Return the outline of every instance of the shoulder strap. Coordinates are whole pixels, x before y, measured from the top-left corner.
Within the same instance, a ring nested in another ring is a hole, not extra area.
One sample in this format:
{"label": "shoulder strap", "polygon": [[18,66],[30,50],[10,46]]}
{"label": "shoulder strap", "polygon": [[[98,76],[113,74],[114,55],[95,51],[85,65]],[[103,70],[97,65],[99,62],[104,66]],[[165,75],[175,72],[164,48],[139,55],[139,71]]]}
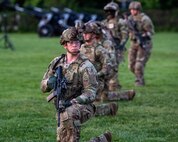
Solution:
{"label": "shoulder strap", "polygon": [[55,69],[57,65],[61,60],[61,59],[65,57],[65,54],[62,54],[60,58],[55,62],[52,68],[52,70],[56,70]]}

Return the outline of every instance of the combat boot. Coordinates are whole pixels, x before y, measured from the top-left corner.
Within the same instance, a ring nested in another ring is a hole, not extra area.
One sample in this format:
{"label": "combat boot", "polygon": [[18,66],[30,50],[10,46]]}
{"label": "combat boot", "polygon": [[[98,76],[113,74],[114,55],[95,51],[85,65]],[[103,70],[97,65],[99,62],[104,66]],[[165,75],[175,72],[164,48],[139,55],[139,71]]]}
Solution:
{"label": "combat boot", "polygon": [[112,140],[112,136],[111,132],[106,132],[105,134],[104,132],[105,139],[106,137],[107,142],[111,142]]}
{"label": "combat boot", "polygon": [[135,82],[135,86],[143,86],[146,85],[142,82]]}
{"label": "combat boot", "polygon": [[118,110],[118,104],[115,102],[111,102],[110,104],[109,102],[110,114],[110,115],[115,116]]}
{"label": "combat boot", "polygon": [[97,137],[93,138],[89,141],[87,142],[111,142],[112,138],[112,134],[109,132],[105,132],[105,133]]}
{"label": "combat boot", "polygon": [[135,90],[129,90],[128,93],[128,100],[133,100],[133,98],[134,98],[136,94]]}
{"label": "combat boot", "polygon": [[144,86],[145,84],[145,83],[144,79],[136,79],[135,82],[135,86]]}

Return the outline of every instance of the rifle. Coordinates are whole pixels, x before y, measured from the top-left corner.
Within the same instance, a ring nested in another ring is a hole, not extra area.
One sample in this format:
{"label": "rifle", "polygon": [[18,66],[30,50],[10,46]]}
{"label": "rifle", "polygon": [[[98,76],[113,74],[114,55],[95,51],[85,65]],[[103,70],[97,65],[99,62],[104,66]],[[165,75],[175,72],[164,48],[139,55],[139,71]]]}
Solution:
{"label": "rifle", "polygon": [[127,38],[125,42],[121,44],[120,39],[116,38],[113,38],[115,43],[116,43],[115,49],[117,50],[124,51],[126,50],[125,46],[127,42],[128,38]]}
{"label": "rifle", "polygon": [[53,93],[51,94],[47,97],[47,101],[49,102],[54,98],[56,98],[55,103],[56,108],[58,117],[58,128],[60,125],[60,113],[64,111],[67,106],[68,108],[71,104],[70,101],[65,101],[64,98],[66,91],[67,87],[66,86],[66,79],[63,75],[62,70],[62,66],[58,66],[60,67],[57,67],[56,72],[57,81],[55,82],[54,89]]}
{"label": "rifle", "polygon": [[151,39],[150,38],[149,36],[142,36],[142,32],[141,34],[137,28],[136,22],[132,19],[128,19],[127,17],[127,25],[129,29],[133,32],[134,32],[134,34],[136,37],[137,41],[138,41],[141,48],[146,49],[147,47],[146,43],[148,43],[146,42]]}
{"label": "rifle", "polygon": [[[56,67],[58,63],[59,63],[61,59],[65,57],[65,54],[62,54],[61,56],[57,61],[52,68],[53,71],[56,71],[57,70]],[[53,93],[51,94],[47,97],[47,102],[49,102],[56,97],[56,94]],[[61,69],[61,74],[62,72],[62,67],[60,67]],[[56,83],[55,86],[54,88],[56,87]],[[56,89],[54,89],[54,90],[55,90]]]}

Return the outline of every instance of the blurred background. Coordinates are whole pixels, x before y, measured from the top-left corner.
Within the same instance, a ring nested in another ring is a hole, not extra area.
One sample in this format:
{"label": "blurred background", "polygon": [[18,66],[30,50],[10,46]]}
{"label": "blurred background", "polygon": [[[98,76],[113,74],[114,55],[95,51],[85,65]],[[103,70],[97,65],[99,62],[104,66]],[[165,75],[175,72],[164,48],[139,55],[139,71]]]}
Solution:
{"label": "blurred background", "polygon": [[[0,20],[1,32],[5,26],[2,25],[6,25],[7,31],[10,32],[36,32],[39,36],[44,37],[49,37],[56,36],[60,35],[63,30],[70,26],[74,26],[76,23],[81,21],[86,22],[90,20],[102,20],[104,16],[103,7],[111,0],[92,0],[88,1],[80,0],[49,0],[51,1],[45,0],[0,0]],[[143,11],[151,17],[155,27],[156,32],[161,31],[173,31],[178,32],[178,5],[177,0],[171,0],[167,1],[163,0],[138,0],[142,3]],[[114,0],[120,5],[120,13],[128,11],[128,5],[133,0]]]}

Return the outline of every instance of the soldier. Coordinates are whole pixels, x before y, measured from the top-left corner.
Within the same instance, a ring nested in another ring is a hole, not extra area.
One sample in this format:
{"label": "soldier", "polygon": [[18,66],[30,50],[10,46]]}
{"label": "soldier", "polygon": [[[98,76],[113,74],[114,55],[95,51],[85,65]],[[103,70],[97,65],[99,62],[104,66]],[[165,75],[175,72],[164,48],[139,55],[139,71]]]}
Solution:
{"label": "soldier", "polygon": [[111,69],[109,74],[105,76],[105,89],[107,93],[105,97],[101,99],[104,101],[110,101],[116,100],[114,101],[123,100],[131,100],[133,99],[135,95],[135,91],[133,90],[129,90],[121,91],[118,84],[118,67],[115,54],[115,50],[113,41],[111,36],[107,35],[109,34],[108,31],[107,27],[105,27],[102,23],[97,21],[96,23],[100,32],[100,36],[98,36],[98,42],[109,52],[109,56],[111,63]]}
{"label": "soldier", "polygon": [[[109,29],[111,34],[113,38],[115,43],[116,52],[118,67],[120,62],[121,63],[124,59],[125,45],[128,39],[128,30],[125,19],[122,18],[118,16],[119,11],[119,7],[117,3],[113,2],[109,2],[104,8],[105,13],[106,15],[106,19],[102,21],[105,26]],[[121,87],[120,83],[119,86]]]}
{"label": "soldier", "polygon": [[[70,106],[66,107],[64,111],[60,113],[60,125],[57,129],[57,142],[79,142],[80,134],[80,127],[82,123],[83,123],[93,116],[95,111],[95,107],[93,103],[96,97],[97,85],[98,85],[96,76],[97,72],[91,62],[83,55],[79,53],[80,43],[77,31],[75,27],[67,29],[63,32],[61,37],[60,44],[63,45],[66,50],[66,54],[62,56],[57,57],[51,61],[46,72],[43,77],[41,84],[41,89],[43,93],[48,92],[53,92],[54,86],[56,82],[56,75],[55,70],[58,66],[62,66],[63,74],[66,79],[66,90],[63,102],[69,102]],[[111,133],[107,132],[102,135],[98,137],[90,141],[92,142],[111,142]],[[54,104],[56,100],[54,97]]]}
{"label": "soldier", "polygon": [[[99,35],[100,37],[101,32],[98,28],[96,23],[92,22],[89,22],[84,25],[83,34],[83,38],[85,42],[81,47],[80,49],[81,53],[85,54],[93,64],[95,67],[97,71],[98,81],[99,79],[99,85],[97,93],[97,100],[98,102],[101,101],[102,96],[106,96],[104,95],[108,92],[107,91],[105,87],[105,77],[110,73],[112,64],[111,64],[108,51],[104,48],[103,47],[98,41]],[[117,111],[118,108],[117,103],[116,103],[113,102],[109,103],[101,105],[97,105],[96,111],[96,115],[100,114],[101,115],[115,115]]]}
{"label": "soldier", "polygon": [[131,44],[130,43],[130,48],[128,54],[128,60],[129,64],[128,66],[131,72],[133,72],[135,75],[135,85],[138,86],[143,86],[145,85],[144,76],[144,69],[147,62],[151,54],[152,44],[152,36],[154,33],[154,28],[153,24],[151,20],[145,13],[141,12],[142,8],[141,3],[136,1],[134,1],[130,3],[129,8],[131,14],[128,18],[127,22],[129,29],[129,33]]}
{"label": "soldier", "polygon": [[78,36],[81,42],[82,45],[84,42],[83,37],[82,33],[83,35],[82,31],[84,30],[82,30],[84,26],[84,22],[80,20],[76,20],[75,23],[75,28],[76,28],[78,32]]}

